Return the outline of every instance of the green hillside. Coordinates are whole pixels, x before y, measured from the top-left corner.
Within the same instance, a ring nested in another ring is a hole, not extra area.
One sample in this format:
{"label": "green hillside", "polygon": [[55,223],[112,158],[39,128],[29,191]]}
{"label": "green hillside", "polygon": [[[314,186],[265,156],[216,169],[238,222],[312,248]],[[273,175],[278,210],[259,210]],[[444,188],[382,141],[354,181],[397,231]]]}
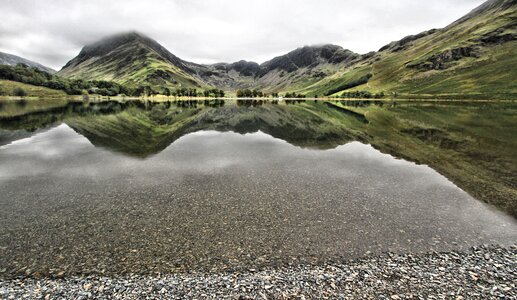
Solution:
{"label": "green hillside", "polygon": [[65,77],[89,80],[100,80],[113,81],[129,87],[148,85],[155,87],[169,87],[173,88],[186,87],[199,87],[206,86],[195,74],[195,70],[191,68],[195,65],[181,60],[173,55],[155,41],[135,32],[131,32],[106,38],[94,44],[84,47],[78,56],[67,63],[57,74]]}
{"label": "green hillside", "polygon": [[36,86],[19,82],[7,80],[0,80],[0,96],[17,96],[16,90],[22,90],[25,94],[25,96],[32,97],[46,97],[44,98],[53,97],[63,97],[67,95],[64,91],[52,89],[45,87]]}
{"label": "green hillside", "polygon": [[408,97],[460,98],[464,97],[486,99],[513,99],[517,98],[517,29],[515,21],[517,17],[517,3],[509,0],[499,0],[487,2],[456,22],[440,30],[433,30],[386,45],[368,59],[359,62],[311,86],[298,90],[310,95],[320,94],[330,91],[334,88],[357,79],[366,74],[373,74],[367,83],[332,93],[339,96],[345,91],[368,91],[372,93],[384,92],[389,95],[394,93]]}

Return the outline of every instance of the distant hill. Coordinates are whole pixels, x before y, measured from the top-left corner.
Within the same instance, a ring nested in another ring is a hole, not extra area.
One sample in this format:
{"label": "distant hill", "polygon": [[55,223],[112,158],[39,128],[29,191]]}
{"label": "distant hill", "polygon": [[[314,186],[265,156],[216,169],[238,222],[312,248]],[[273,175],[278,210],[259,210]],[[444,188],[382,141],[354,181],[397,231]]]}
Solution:
{"label": "distant hill", "polygon": [[18,56],[2,52],[0,52],[0,65],[8,65],[12,66],[22,63],[20,64],[25,64],[29,66],[34,67],[40,70],[50,73],[55,73],[56,71],[50,68],[38,63],[29,60]]}
{"label": "distant hill", "polygon": [[361,55],[335,45],[305,46],[261,64],[242,60],[237,62],[203,65],[185,61],[175,56],[153,39],[135,32],[131,32],[108,37],[83,48],[77,57],[68,62],[58,74],[73,78],[112,80],[120,84],[137,86],[148,85],[159,91],[164,87],[172,88],[187,87],[203,88],[216,87],[227,91],[245,88],[261,89],[266,92],[294,92],[312,96],[319,95],[357,97],[367,97],[373,94],[422,98],[430,97],[449,98],[517,98],[517,42],[517,0],[489,0],[457,21],[442,29],[433,29],[392,42],[377,51]]}

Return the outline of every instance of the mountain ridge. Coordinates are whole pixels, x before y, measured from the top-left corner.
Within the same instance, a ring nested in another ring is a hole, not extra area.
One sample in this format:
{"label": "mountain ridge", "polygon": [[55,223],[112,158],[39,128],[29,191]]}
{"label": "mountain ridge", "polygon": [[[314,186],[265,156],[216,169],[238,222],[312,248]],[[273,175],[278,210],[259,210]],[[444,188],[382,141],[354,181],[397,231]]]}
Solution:
{"label": "mountain ridge", "polygon": [[[271,84],[273,76],[279,77],[278,73],[292,73],[304,68],[309,68],[313,69],[326,64],[336,65],[358,57],[359,55],[336,45],[329,44],[300,47],[283,55],[274,58],[261,64],[254,62],[242,60],[231,63],[219,63],[207,65],[197,64],[183,60],[174,55],[152,38],[136,31],[130,31],[109,36],[84,47],[77,56],[65,64],[65,66],[57,73],[66,77],[76,78],[113,80],[123,84],[139,83],[138,80],[133,81],[121,75],[128,65],[133,64],[135,60],[156,60],[164,64],[169,64],[177,68],[177,72],[173,72],[165,67],[161,66],[156,67],[147,74],[145,79],[140,81],[158,85],[162,84],[176,86],[182,81],[175,77],[182,77],[194,87],[213,86],[221,86],[225,88],[243,88],[252,86],[252,81],[259,80],[274,71],[275,75],[269,76],[262,85]],[[146,62],[142,62],[138,69],[132,71],[137,72],[146,67]],[[133,48],[131,52],[127,52],[129,48]],[[112,65],[113,61],[117,61],[116,65]],[[103,74],[99,76],[99,69]]]}
{"label": "mountain ridge", "polygon": [[[369,95],[374,93],[395,95],[400,94],[432,95],[444,97],[470,93],[473,97],[484,97],[496,92],[498,97],[517,97],[517,90],[508,84],[516,73],[510,67],[517,66],[514,44],[517,36],[515,23],[517,2],[513,0],[489,0],[444,28],[425,31],[387,44],[377,51],[360,55],[337,45],[326,44],[301,47],[260,64],[243,60],[231,63],[220,63],[204,65],[183,60],[174,55],[156,41],[135,31],[108,37],[83,48],[78,56],[67,63],[57,74],[74,78],[113,80],[122,84],[138,85],[147,84],[158,89],[165,87],[169,88],[190,87],[200,88],[215,87],[227,90],[254,88],[269,92],[296,92],[310,96],[321,95],[339,95],[346,92],[346,96],[358,94]],[[498,78],[505,79],[498,83],[496,79],[487,77],[494,69],[486,63],[494,59],[501,67],[497,72]],[[445,82],[449,75],[453,75],[456,85]],[[476,74],[474,65],[480,68]],[[472,87],[473,81],[480,84]]]}

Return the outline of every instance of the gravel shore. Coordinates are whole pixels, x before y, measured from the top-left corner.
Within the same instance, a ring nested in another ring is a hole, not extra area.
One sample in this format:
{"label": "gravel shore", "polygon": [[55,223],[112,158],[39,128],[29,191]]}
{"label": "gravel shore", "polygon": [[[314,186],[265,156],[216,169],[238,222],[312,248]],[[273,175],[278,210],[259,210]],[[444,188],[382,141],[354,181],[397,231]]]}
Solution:
{"label": "gravel shore", "polygon": [[207,298],[224,299],[359,299],[369,298],[384,299],[517,299],[517,245],[509,247],[489,246],[474,247],[467,251],[435,252],[422,255],[400,254],[388,254],[335,264],[319,265],[300,265],[258,270],[250,269],[246,272],[222,273],[187,273],[104,277],[100,276],[53,278],[19,278],[0,281],[0,299],[7,299],[203,299]]}

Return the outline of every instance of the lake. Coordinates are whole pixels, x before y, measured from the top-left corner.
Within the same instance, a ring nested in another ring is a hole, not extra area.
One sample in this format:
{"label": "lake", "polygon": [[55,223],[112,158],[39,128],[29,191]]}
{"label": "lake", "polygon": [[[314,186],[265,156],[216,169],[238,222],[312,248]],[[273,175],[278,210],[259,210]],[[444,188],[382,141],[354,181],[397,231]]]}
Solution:
{"label": "lake", "polygon": [[475,102],[283,101],[240,100],[180,101],[123,101],[79,102],[59,100],[7,102],[0,102],[0,270],[3,275],[112,274],[170,272],[181,270],[232,270],[301,263],[314,264],[379,254],[383,252],[423,252],[462,249],[481,244],[514,244],[517,239],[516,207],[517,203],[517,104],[509,102]]}

